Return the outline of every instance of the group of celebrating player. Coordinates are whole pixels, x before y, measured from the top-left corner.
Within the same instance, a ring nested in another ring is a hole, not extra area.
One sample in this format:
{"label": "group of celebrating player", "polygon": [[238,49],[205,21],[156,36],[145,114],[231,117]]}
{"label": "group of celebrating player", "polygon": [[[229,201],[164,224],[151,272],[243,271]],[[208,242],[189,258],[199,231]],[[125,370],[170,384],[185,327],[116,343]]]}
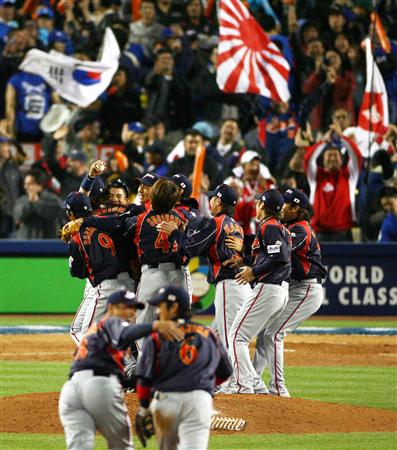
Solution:
{"label": "group of celebrating player", "polygon": [[[153,432],[152,417],[160,449],[207,449],[212,409],[212,397],[215,392],[231,394],[269,394],[290,397],[284,380],[283,359],[283,337],[318,310],[323,300],[322,283],[327,271],[322,264],[319,245],[310,227],[309,204],[307,196],[301,191],[290,188],[283,194],[272,188],[257,196],[256,211],[258,226],[257,235],[246,235],[233,217],[238,198],[232,187],[224,184],[209,192],[211,219],[200,217],[197,202],[191,197],[192,185],[186,176],[179,174],[167,179],[149,173],[137,180],[140,205],[128,204],[128,187],[120,180],[112,181],[95,203],[92,196],[97,178],[104,169],[104,164],[97,160],[91,167],[78,192],[71,192],[64,203],[69,221],[63,230],[63,237],[68,243],[71,276],[87,279],[83,300],[71,326],[71,336],[78,346],[68,382],[62,390],[59,406],[60,418],[65,430],[68,449],[92,449],[97,429],[106,437],[110,448],[133,449],[130,426],[122,389],[135,386],[140,404],[135,421],[138,436],[143,444]],[[206,255],[209,267],[208,282],[215,284],[215,321],[212,329],[191,321],[192,286],[188,265],[191,256]],[[267,366],[272,377],[268,389],[262,379],[262,373]],[[255,358],[250,357],[249,344],[256,337]]]}

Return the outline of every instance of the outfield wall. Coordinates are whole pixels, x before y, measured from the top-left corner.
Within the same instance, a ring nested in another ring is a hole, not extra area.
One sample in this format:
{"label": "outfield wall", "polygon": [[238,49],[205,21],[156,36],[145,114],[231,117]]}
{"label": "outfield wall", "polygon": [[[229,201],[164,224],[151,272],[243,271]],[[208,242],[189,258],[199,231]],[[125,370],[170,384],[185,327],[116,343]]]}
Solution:
{"label": "outfield wall", "polygon": [[[74,313],[82,298],[85,281],[70,277],[68,268],[67,247],[63,242],[50,240],[33,241],[0,240],[0,313]],[[324,286],[325,300],[319,313],[326,315],[397,315],[397,244],[322,244],[323,259],[329,270],[329,274]],[[198,295],[195,300],[206,299],[205,304],[209,304],[214,291],[205,282],[206,265],[196,259],[191,264],[195,290]]]}

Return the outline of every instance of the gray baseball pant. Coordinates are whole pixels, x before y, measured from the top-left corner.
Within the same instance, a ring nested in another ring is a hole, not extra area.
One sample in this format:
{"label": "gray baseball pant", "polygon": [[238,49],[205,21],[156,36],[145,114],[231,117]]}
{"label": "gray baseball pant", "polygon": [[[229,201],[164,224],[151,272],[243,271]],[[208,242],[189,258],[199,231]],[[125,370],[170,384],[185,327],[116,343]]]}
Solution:
{"label": "gray baseball pant", "polygon": [[[174,263],[160,263],[157,268],[151,268],[147,265],[143,265],[141,271],[141,277],[137,291],[137,299],[144,303],[156,296],[160,289],[171,284],[180,286],[187,290],[188,290],[188,282],[186,274],[181,268],[176,267]],[[137,324],[144,323],[150,323],[156,320],[156,307],[146,304],[145,309],[137,311],[136,322]],[[143,339],[137,341],[138,349],[142,347]]]}
{"label": "gray baseball pant", "polygon": [[245,299],[247,299],[251,294],[252,290],[249,284],[243,285],[239,285],[235,279],[228,279],[218,282],[216,285],[215,298],[214,302],[215,310],[215,319],[216,327],[222,343],[227,350],[229,349],[229,333],[234,320],[239,310]]}
{"label": "gray baseball pant", "polygon": [[203,450],[207,449],[209,440],[213,400],[211,395],[207,392],[203,390],[195,390],[187,392],[156,392],[150,406],[153,417],[156,430],[156,437],[160,450]]}
{"label": "gray baseball pant", "polygon": [[299,282],[293,281],[289,286],[289,297],[287,305],[281,315],[275,320],[267,326],[265,330],[258,335],[256,343],[256,348],[253,363],[256,372],[261,377],[265,367],[268,367],[271,377],[269,388],[270,393],[286,397],[290,396],[288,390],[285,385],[284,368],[284,337],[295,329],[319,309],[323,300],[323,290],[321,284],[315,279],[310,279]]}
{"label": "gray baseball pant", "polygon": [[78,346],[83,336],[90,326],[100,320],[105,314],[107,310],[107,300],[110,295],[115,292],[122,289],[135,290],[134,282],[133,281],[127,272],[121,272],[116,279],[103,280],[98,286],[92,287],[91,283],[87,279],[83,300],[72,323],[70,333],[73,339]]}
{"label": "gray baseball pant", "polygon": [[98,430],[107,440],[109,450],[134,450],[131,433],[131,425],[124,399],[124,394],[118,377],[114,375],[107,377],[94,375],[92,370],[84,370],[75,373],[70,380],[65,383],[60,394],[59,405],[59,415],[65,433],[67,450],[93,450],[95,445],[95,434]]}
{"label": "gray baseball pant", "polygon": [[269,323],[273,322],[280,315],[287,304],[288,296],[288,283],[283,282],[282,285],[272,284],[258,283],[252,291],[251,295],[245,300],[235,318],[232,325],[229,337],[230,346],[229,349],[229,355],[234,369],[234,373],[228,385],[232,388],[237,387],[237,393],[246,394],[253,394],[255,386],[259,383],[266,388],[260,378],[257,374],[251,361],[249,349],[250,341],[263,331]]}

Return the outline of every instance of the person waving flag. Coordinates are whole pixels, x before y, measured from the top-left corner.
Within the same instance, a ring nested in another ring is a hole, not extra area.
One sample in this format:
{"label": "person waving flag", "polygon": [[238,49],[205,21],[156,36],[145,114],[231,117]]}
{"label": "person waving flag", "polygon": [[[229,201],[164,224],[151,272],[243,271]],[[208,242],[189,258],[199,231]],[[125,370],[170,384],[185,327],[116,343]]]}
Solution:
{"label": "person waving flag", "polygon": [[258,94],[277,102],[287,102],[291,96],[288,87],[288,79],[290,71],[290,66],[277,47],[269,38],[252,16],[241,0],[220,0],[219,9],[220,39],[218,49],[219,54],[218,59],[217,82],[220,89],[227,93],[249,93]]}

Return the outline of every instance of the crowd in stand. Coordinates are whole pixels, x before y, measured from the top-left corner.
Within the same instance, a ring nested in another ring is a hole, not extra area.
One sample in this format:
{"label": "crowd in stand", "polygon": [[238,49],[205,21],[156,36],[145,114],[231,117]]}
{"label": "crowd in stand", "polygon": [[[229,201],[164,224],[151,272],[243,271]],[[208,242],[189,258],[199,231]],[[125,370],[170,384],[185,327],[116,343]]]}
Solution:
{"label": "crowd in stand", "polygon": [[[395,2],[385,1],[378,12],[391,44],[391,51],[387,52],[374,40],[374,56],[385,82],[389,101],[390,127],[382,138],[367,146],[359,145],[355,136],[357,120],[365,85],[365,54],[361,44],[370,31],[371,1],[338,0],[333,3],[323,0],[250,0],[246,2],[258,22],[291,65],[289,87],[292,99],[287,103],[276,103],[254,95],[224,94],[216,84],[218,30],[216,2],[211,0],[84,0],[38,1],[0,0],[0,238],[55,238],[63,220],[62,201],[69,192],[78,189],[92,162],[98,158],[98,146],[105,144],[116,149],[106,160],[105,183],[120,178],[127,182],[133,202],[137,191],[136,178],[149,171],[165,177],[179,172],[191,177],[197,150],[204,145],[206,152],[201,188],[203,193],[223,182],[232,185],[240,195],[235,216],[247,233],[256,227],[254,194],[270,187],[296,187],[308,193],[313,209],[313,226],[321,241],[397,240],[397,125],[397,75],[397,7]],[[83,109],[64,101],[38,76],[17,69],[29,49],[54,50],[81,60],[96,60],[106,26],[112,29],[122,51],[118,68],[109,87],[93,104]],[[30,160],[26,154],[25,143],[40,143],[41,154]],[[200,206],[203,215],[210,215],[204,194]]]}

